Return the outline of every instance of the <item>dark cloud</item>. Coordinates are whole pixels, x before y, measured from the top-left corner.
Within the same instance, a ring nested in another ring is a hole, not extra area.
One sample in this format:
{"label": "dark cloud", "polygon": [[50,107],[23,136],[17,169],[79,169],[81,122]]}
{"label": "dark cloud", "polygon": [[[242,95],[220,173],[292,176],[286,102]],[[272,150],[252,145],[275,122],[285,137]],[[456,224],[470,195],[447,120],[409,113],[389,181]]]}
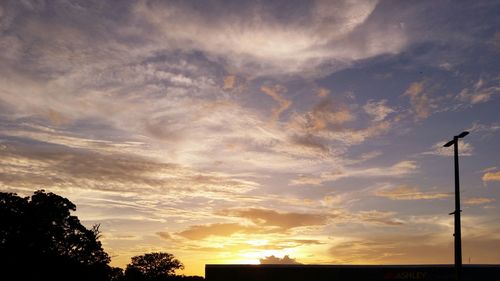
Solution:
{"label": "dark cloud", "polygon": [[327,223],[328,216],[321,214],[293,213],[283,213],[268,209],[248,208],[250,209],[230,209],[217,212],[218,215],[230,216],[235,217],[245,218],[260,226],[271,227],[277,227],[286,230],[297,227],[306,226],[323,225]]}
{"label": "dark cloud", "polygon": [[[240,186],[248,184],[231,178],[209,173],[205,173],[170,163],[162,163],[143,157],[126,154],[112,153],[114,154],[99,153],[83,149],[72,149],[64,146],[35,142],[29,144],[21,142],[4,142],[0,162],[3,168],[0,174],[0,182],[6,186],[31,188],[35,189],[46,186],[75,187],[79,188],[116,191],[131,191],[144,192],[153,190],[167,192],[174,190],[180,190],[187,191],[191,190],[211,192],[235,192]],[[160,175],[170,175],[166,179]]]}
{"label": "dark cloud", "polygon": [[292,136],[290,140],[291,144],[299,146],[303,150],[308,151],[312,151],[312,155],[317,156],[327,156],[330,154],[330,150],[326,145],[322,144],[320,139],[311,134],[308,134],[304,135],[296,135]]}

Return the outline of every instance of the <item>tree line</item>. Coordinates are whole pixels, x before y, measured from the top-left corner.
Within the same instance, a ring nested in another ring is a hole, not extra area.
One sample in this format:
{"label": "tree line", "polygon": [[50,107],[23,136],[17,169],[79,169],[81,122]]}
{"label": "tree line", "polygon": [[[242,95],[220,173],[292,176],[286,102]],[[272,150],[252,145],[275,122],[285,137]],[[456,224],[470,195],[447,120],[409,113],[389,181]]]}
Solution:
{"label": "tree line", "polygon": [[133,281],[204,280],[201,276],[192,276],[176,275],[174,271],[184,268],[183,264],[171,254],[165,252],[149,253],[133,257],[125,270],[110,266],[110,257],[103,249],[99,240],[101,232],[98,224],[93,226],[89,229],[82,225],[78,217],[71,214],[77,207],[68,199],[52,193],[39,190],[29,197],[21,197],[14,193],[0,192],[0,279],[5,281],[16,280],[39,281],[45,280],[104,281]]}

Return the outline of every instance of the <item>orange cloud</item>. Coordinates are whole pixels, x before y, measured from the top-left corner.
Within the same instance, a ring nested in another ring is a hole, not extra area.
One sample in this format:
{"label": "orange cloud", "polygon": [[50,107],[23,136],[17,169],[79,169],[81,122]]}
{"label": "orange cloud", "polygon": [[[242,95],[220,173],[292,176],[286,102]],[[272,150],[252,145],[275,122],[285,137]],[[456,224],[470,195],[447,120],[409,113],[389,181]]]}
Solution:
{"label": "orange cloud", "polygon": [[389,189],[383,189],[376,191],[376,195],[380,197],[384,197],[393,200],[419,200],[426,199],[424,200],[435,199],[442,199],[451,196],[451,194],[447,193],[424,192],[420,191],[417,187],[403,185],[405,186],[401,186]]}
{"label": "orange cloud", "polygon": [[327,127],[329,124],[334,125],[340,125],[346,122],[350,121],[354,119],[354,117],[347,107],[343,105],[339,104],[335,105],[331,99],[326,99],[315,106],[310,114],[311,123],[313,131],[321,130]]}
{"label": "orange cloud", "polygon": [[326,98],[318,103],[309,111],[304,114],[298,114],[294,115],[290,123],[290,127],[301,131],[308,134],[315,134],[324,131],[330,131],[333,129],[339,129],[342,124],[355,119],[349,108],[345,105],[340,103],[335,104],[331,98]]}
{"label": "orange cloud", "polygon": [[477,197],[472,197],[474,198],[469,198],[464,200],[464,204],[469,205],[480,205],[494,202],[497,201],[493,198]]}
{"label": "orange cloud", "polygon": [[500,181],[500,171],[496,171],[498,172],[487,172],[483,175],[482,180],[485,181]]}
{"label": "orange cloud", "polygon": [[415,120],[420,120],[425,119],[430,116],[432,107],[434,107],[433,102],[428,96],[428,94],[424,92],[424,82],[423,81],[419,82],[415,82],[411,84],[404,94],[404,95],[409,97],[412,108],[412,110],[415,115]]}
{"label": "orange cloud", "polygon": [[378,224],[389,226],[396,226],[403,225],[403,222],[397,219],[392,218],[396,214],[392,212],[384,212],[373,210],[369,211],[362,211],[358,213],[360,214],[353,215],[354,221],[362,221],[367,223]]}
{"label": "orange cloud", "polygon": [[267,209],[249,208],[251,209],[232,209],[220,211],[218,214],[223,215],[245,218],[250,220],[257,225],[263,226],[278,227],[285,230],[297,227],[325,224],[328,218],[326,215],[319,214],[297,213],[282,213]]}
{"label": "orange cloud", "polygon": [[229,90],[233,89],[236,83],[236,76],[234,75],[228,75],[224,78],[223,83],[223,90]]}
{"label": "orange cloud", "polygon": [[178,233],[177,234],[183,237],[194,240],[201,240],[210,236],[230,236],[236,233],[241,233],[254,232],[259,230],[254,227],[246,226],[236,223],[214,223],[216,224],[200,225],[196,225],[192,226],[186,230]]}
{"label": "orange cloud", "polygon": [[167,232],[157,232],[156,234],[161,238],[165,240],[171,240],[172,238],[172,236]]}
{"label": "orange cloud", "polygon": [[278,102],[279,106],[272,109],[272,121],[274,122],[278,121],[281,114],[283,112],[288,109],[291,105],[293,101],[287,99],[283,97],[283,93],[286,92],[286,88],[280,85],[276,85],[273,87],[263,86],[261,87],[261,91],[263,92],[277,102]]}
{"label": "orange cloud", "polygon": [[328,96],[329,95],[331,91],[329,89],[323,88],[319,88],[318,93],[317,91],[317,96],[320,97],[324,98]]}

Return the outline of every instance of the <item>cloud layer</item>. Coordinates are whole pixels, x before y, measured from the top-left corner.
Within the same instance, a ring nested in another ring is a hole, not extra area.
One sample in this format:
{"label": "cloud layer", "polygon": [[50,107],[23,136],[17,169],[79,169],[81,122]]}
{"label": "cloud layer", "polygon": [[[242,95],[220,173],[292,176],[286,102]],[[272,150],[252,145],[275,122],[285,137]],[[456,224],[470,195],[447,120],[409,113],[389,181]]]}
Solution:
{"label": "cloud layer", "polygon": [[[87,224],[102,223],[104,247],[113,255],[113,265],[124,266],[132,255],[169,249],[185,263],[189,274],[203,274],[204,263],[300,262],[305,263],[363,263],[446,262],[445,247],[453,230],[451,221],[441,215],[449,212],[452,165],[444,156],[450,156],[453,150],[441,148],[448,138],[466,129],[472,133],[459,144],[461,159],[461,176],[464,188],[464,225],[474,225],[464,255],[482,257],[478,262],[493,263],[500,260],[483,241],[498,243],[495,208],[500,200],[498,196],[499,91],[498,2],[492,1],[453,3],[430,1],[218,1],[22,1],[0,2],[0,190],[27,195],[40,187],[64,195],[78,205],[77,215]],[[487,228],[479,218],[494,221]]]}

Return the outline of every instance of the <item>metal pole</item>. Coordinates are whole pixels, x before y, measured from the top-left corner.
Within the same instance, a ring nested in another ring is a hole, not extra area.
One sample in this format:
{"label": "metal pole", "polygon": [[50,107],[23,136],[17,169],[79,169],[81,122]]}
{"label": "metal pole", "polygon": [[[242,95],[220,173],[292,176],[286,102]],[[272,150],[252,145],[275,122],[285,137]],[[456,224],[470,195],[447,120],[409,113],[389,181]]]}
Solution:
{"label": "metal pole", "polygon": [[454,243],[456,278],[457,281],[461,281],[462,263],[462,258],[461,235],[461,221],[460,198],[459,175],[458,145],[458,138],[456,135],[454,138],[454,151],[455,185],[455,197],[454,228]]}

